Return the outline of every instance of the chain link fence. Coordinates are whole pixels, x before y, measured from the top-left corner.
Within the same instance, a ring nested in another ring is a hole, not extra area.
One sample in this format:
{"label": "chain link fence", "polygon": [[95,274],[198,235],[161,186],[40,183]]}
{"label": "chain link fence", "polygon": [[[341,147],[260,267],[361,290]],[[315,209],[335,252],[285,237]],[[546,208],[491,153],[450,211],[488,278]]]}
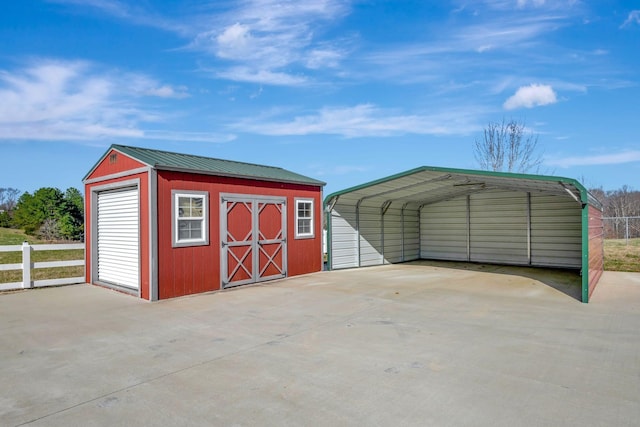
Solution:
{"label": "chain link fence", "polygon": [[628,244],[629,239],[640,238],[640,216],[631,216],[627,217],[603,217],[604,225],[604,239],[624,239]]}

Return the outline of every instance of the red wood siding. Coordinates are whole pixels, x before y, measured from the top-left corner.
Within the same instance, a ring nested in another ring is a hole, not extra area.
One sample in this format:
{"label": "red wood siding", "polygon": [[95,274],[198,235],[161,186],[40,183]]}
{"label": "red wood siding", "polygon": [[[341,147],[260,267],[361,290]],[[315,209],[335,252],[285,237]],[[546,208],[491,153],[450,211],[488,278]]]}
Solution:
{"label": "red wood siding", "polygon": [[[87,178],[87,180],[116,174],[146,166],[146,165],[121,153],[114,150],[111,150],[95,168]],[[111,157],[112,153],[113,154],[117,155],[113,161]]]}
{"label": "red wood siding", "polygon": [[[148,173],[145,172],[126,176],[121,178],[113,179],[109,179],[85,185],[85,279],[88,283],[92,283],[91,277],[92,259],[93,254],[91,252],[92,244],[92,240],[94,233],[92,227],[94,213],[91,209],[92,201],[92,188],[135,179],[140,179],[139,194],[140,199],[139,204],[140,208],[139,212],[140,216],[139,221],[140,229],[139,233],[140,241],[139,259],[140,273],[140,291],[142,299],[149,299],[150,291],[150,254],[149,241],[150,237],[149,230],[150,229],[149,222],[150,215],[149,206],[149,180]],[[126,156],[119,153],[119,160]]]}
{"label": "red wood siding", "polygon": [[[167,171],[158,171],[158,286],[160,299],[216,290],[220,289],[221,282],[220,271],[221,256],[220,233],[220,194],[224,193],[287,197],[287,247],[288,277],[322,270],[322,245],[321,188],[307,185],[277,183],[235,178],[229,178]],[[206,191],[209,195],[209,245],[172,248],[172,190]],[[315,239],[295,239],[295,198],[306,198],[314,200]]]}
{"label": "red wood siding", "polygon": [[604,256],[603,247],[604,241],[602,211],[592,206],[589,206],[589,220],[588,224],[589,232],[589,247],[588,251],[589,255],[589,295],[590,297],[597,284],[603,272]]}

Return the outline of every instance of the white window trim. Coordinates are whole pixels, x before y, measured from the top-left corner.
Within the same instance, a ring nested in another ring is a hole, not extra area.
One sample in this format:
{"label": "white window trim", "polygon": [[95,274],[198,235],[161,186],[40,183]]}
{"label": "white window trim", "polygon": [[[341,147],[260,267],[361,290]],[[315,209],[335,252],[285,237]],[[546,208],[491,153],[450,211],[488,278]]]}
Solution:
{"label": "white window trim", "polygon": [[[208,192],[183,190],[172,190],[172,247],[182,247],[201,246],[209,244],[209,197]],[[178,197],[193,197],[203,197],[203,211],[202,238],[198,239],[188,239],[179,240],[178,235],[179,231],[178,226]]]}
{"label": "white window trim", "polygon": [[[308,239],[315,238],[315,203],[314,199],[302,198],[294,198],[295,221],[294,225],[295,231],[295,239]],[[298,222],[299,220],[298,211],[299,213],[298,206],[299,203],[311,203],[311,215],[310,219],[311,223],[311,229],[310,233],[302,233],[302,234],[298,232]]]}

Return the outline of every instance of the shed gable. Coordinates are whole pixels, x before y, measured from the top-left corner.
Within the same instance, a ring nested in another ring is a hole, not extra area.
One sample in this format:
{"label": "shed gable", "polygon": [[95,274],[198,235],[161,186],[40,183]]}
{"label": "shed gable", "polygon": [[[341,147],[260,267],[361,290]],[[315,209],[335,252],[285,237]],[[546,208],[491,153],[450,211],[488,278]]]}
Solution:
{"label": "shed gable", "polygon": [[114,149],[111,149],[105,154],[91,170],[84,180],[86,181],[98,178],[104,178],[141,169],[147,167],[147,165],[137,160],[132,158],[121,152]]}

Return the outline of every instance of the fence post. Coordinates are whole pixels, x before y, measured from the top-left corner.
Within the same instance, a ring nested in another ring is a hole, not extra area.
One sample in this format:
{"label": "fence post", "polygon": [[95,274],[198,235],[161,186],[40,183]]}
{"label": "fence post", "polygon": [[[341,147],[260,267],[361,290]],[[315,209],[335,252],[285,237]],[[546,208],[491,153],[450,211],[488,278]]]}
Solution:
{"label": "fence post", "polygon": [[32,288],[31,275],[31,247],[27,241],[23,242],[22,251],[23,278],[23,288]]}
{"label": "fence post", "polygon": [[626,245],[630,244],[629,243],[629,217],[626,217],[625,220],[625,237]]}

